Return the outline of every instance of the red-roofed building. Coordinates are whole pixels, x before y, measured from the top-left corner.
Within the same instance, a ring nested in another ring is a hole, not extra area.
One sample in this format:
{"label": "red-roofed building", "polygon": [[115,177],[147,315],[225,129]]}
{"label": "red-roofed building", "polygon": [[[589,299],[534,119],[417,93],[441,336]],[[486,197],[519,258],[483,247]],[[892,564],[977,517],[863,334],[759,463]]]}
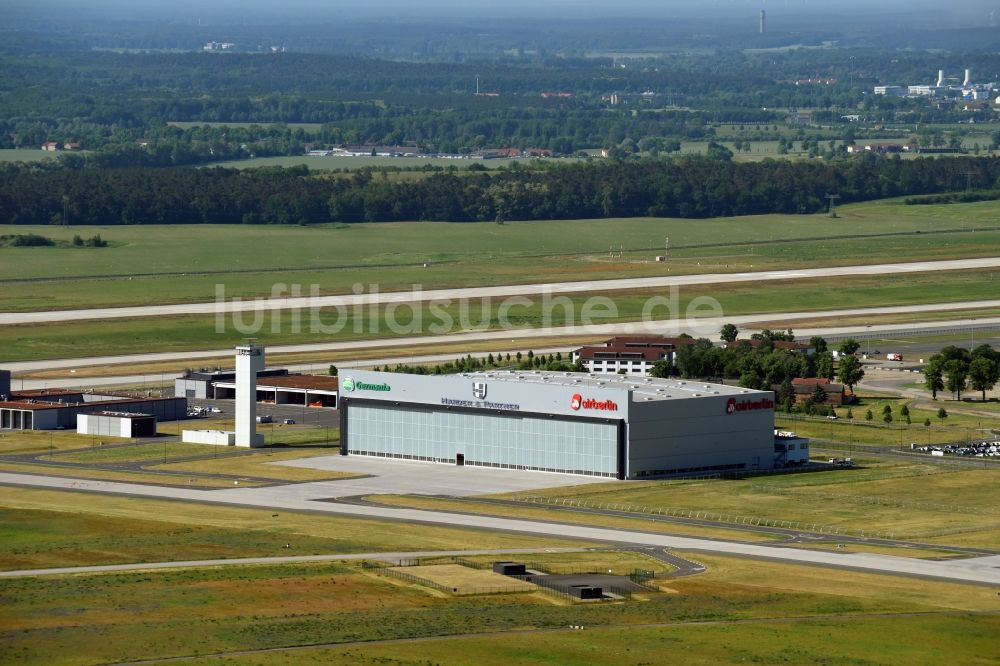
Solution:
{"label": "red-roofed building", "polygon": [[676,349],[696,342],[693,338],[681,337],[673,338],[661,336],[618,336],[607,340],[602,344],[582,347],[572,352],[573,362],[579,360],[588,371],[593,373],[628,374],[648,374],[649,369],[658,361],[665,361],[673,367]]}
{"label": "red-roofed building", "polygon": [[[792,384],[796,404],[801,404],[807,401],[812,395],[817,385],[822,387],[826,395],[826,404],[839,406],[853,402],[853,394],[845,390],[844,384],[834,383],[827,378],[794,378]],[[781,390],[781,385],[775,385],[771,388],[777,393]]]}

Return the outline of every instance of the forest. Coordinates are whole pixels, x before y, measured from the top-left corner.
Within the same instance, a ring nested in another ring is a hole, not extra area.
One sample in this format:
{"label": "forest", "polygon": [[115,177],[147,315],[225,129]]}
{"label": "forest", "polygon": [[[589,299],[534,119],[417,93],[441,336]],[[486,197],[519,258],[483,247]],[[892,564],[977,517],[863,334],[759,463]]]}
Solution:
{"label": "forest", "polygon": [[0,165],[0,219],[13,224],[306,224],[427,220],[456,222],[599,218],[646,216],[697,218],[775,213],[814,213],[825,208],[827,194],[838,193],[844,203],[891,197],[934,194],[974,187],[993,187],[1000,176],[1000,157],[947,157],[908,159],[870,155],[855,159],[801,162],[773,160],[743,164],[701,155],[631,161],[594,161],[529,170],[517,165],[492,172],[444,170],[413,180],[392,180],[385,173],[365,169],[349,176],[311,173],[306,167],[249,169],[193,168],[65,169],[48,165]]}
{"label": "forest", "polygon": [[[208,53],[24,50],[0,46],[0,148],[37,148],[44,142],[75,143],[95,154],[94,166],[175,166],[260,156],[302,154],[307,144],[328,147],[346,143],[416,145],[429,152],[454,153],[511,146],[544,148],[563,154],[650,139],[697,140],[712,137],[719,123],[741,124],[756,132],[756,140],[777,140],[797,109],[808,109],[825,137],[845,140],[883,136],[875,127],[890,123],[923,124],[980,122],[992,120],[992,111],[870,94],[874,84],[930,81],[938,68],[992,72],[1000,70],[1000,58],[994,54],[943,55],[920,52],[895,53],[874,49],[753,53],[719,50],[712,54],[682,53],[617,61],[613,57],[508,57],[469,62],[418,62],[324,53]],[[796,80],[823,77],[827,84],[796,85]],[[848,114],[860,117],[859,124],[844,120]]]}

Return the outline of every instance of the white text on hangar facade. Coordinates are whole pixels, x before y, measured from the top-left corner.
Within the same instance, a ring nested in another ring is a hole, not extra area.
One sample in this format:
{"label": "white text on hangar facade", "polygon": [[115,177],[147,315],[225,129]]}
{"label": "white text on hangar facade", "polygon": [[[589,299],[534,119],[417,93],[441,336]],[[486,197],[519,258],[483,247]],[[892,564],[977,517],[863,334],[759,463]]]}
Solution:
{"label": "white text on hangar facade", "polygon": [[341,378],[341,453],[422,460],[454,464],[551,471],[627,479],[700,472],[769,469],[773,464],[774,392],[685,381],[570,373],[534,372],[494,372],[436,376],[354,371]]}

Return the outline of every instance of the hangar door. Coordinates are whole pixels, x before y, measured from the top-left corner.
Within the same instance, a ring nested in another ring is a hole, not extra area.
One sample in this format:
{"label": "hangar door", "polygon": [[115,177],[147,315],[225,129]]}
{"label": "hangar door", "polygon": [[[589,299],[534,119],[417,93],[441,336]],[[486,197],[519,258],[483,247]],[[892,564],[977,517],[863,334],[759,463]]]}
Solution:
{"label": "hangar door", "polygon": [[459,460],[468,465],[540,470],[617,477],[618,423],[581,419],[574,420],[505,413],[430,409],[401,405],[388,406],[351,403],[347,415],[347,443],[350,453],[454,463]]}

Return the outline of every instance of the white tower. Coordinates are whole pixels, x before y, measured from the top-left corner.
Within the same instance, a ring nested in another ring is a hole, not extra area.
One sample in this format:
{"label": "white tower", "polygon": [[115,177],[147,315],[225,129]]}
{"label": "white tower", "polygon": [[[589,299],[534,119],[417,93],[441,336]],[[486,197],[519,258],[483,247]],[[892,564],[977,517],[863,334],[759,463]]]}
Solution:
{"label": "white tower", "polygon": [[765,29],[765,24],[766,14],[765,10],[761,9],[759,15],[759,33],[764,35]]}
{"label": "white tower", "polygon": [[972,81],[971,73],[971,69],[965,69],[965,74],[963,83],[963,87],[968,87],[971,85]]}
{"label": "white tower", "polygon": [[236,347],[235,408],[236,446],[251,447],[259,447],[264,445],[264,436],[256,433],[256,385],[257,373],[264,369],[264,348],[249,340],[247,344]]}
{"label": "white tower", "polygon": [[943,87],[945,80],[945,74],[944,70],[939,70],[936,85],[938,87]]}

